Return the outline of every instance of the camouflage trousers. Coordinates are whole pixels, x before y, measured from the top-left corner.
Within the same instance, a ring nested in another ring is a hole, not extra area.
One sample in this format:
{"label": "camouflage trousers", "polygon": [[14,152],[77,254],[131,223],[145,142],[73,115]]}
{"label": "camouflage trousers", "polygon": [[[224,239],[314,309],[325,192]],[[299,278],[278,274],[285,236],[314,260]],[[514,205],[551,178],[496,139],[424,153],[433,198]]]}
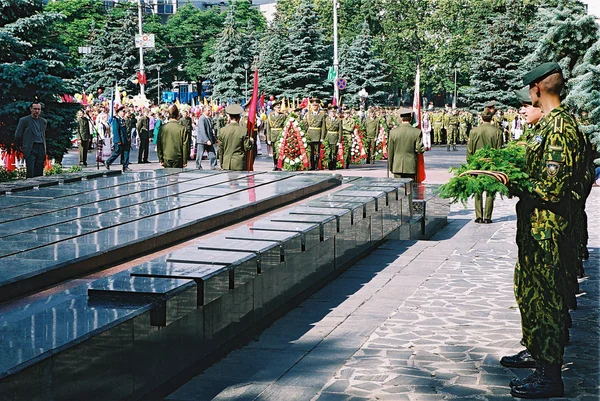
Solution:
{"label": "camouflage trousers", "polygon": [[442,141],[442,126],[440,125],[438,126],[434,125],[434,143],[440,144]]}
{"label": "camouflage trousers", "polygon": [[457,141],[458,131],[456,127],[449,127],[447,130],[447,144],[450,145],[455,145]]}
{"label": "camouflage trousers", "polygon": [[528,215],[520,216],[519,205],[517,205],[517,244],[519,248],[519,257],[515,268],[514,281],[515,296],[520,310],[523,338],[523,343],[536,360],[552,364],[563,363],[564,346],[567,340],[568,309],[566,305],[567,283],[564,266],[569,253],[565,251],[570,245],[566,235],[553,229],[546,230],[542,233],[532,233]]}
{"label": "camouflage trousers", "polygon": [[465,142],[468,140],[467,127],[461,125],[459,129],[459,139],[461,142]]}

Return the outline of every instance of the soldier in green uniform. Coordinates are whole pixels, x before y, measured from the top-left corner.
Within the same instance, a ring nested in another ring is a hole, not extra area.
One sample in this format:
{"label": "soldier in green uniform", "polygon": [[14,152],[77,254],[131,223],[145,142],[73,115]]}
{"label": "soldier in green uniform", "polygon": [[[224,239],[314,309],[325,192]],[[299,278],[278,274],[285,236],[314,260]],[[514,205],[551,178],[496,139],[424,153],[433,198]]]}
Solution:
{"label": "soldier in green uniform", "polygon": [[444,109],[442,112],[442,123],[443,121],[442,130],[442,142],[445,142],[449,147],[449,137],[448,133],[449,129],[449,119],[451,112],[450,110]]}
{"label": "soldier in green uniform", "polygon": [[448,113],[446,129],[447,131],[447,151],[450,151],[450,145],[454,149],[452,150],[457,151],[456,143],[458,134],[458,126],[459,122],[458,115],[458,110],[454,109],[449,113]]}
{"label": "soldier in green uniform", "polygon": [[160,127],[157,140],[157,152],[160,164],[166,168],[184,168],[187,164],[189,153],[189,138],[185,130],[185,127],[180,124],[178,120],[179,116],[179,111],[176,105],[169,106],[169,121]]}
{"label": "soldier in green uniform", "polygon": [[380,119],[376,115],[375,109],[369,109],[367,118],[365,120],[365,131],[364,145],[367,153],[367,157],[366,164],[374,164],[375,160],[375,149],[376,139],[379,134],[380,128]]}
{"label": "soldier in green uniform", "polygon": [[395,178],[410,178],[416,181],[417,167],[417,155],[426,152],[422,140],[422,132],[417,128],[412,127],[411,123],[412,119],[412,111],[403,107],[399,111],[401,122],[397,128],[391,130],[388,145],[388,168]]}
{"label": "soldier in green uniform", "polygon": [[242,107],[237,104],[232,104],[226,108],[226,112],[229,116],[230,122],[228,125],[221,129],[221,133],[219,138],[220,144],[218,151],[218,156],[222,169],[226,170],[243,171],[245,166],[245,158],[246,152],[252,149],[254,140],[248,136],[245,128],[240,125],[240,118],[243,111]]}
{"label": "soldier in green uniform", "polygon": [[[467,159],[478,150],[487,147],[498,149],[502,148],[502,132],[491,124],[493,115],[490,113],[483,112],[481,116],[483,121],[481,125],[473,129],[470,135],[467,146]],[[476,216],[475,223],[482,223],[487,224],[492,223],[492,217],[494,197],[486,192],[485,212],[483,209],[483,203],[482,194],[476,194],[474,199]]]}
{"label": "soldier in green uniform", "polygon": [[460,110],[458,114],[459,130],[459,141],[464,144],[468,140],[467,133],[467,128],[466,115],[465,111]]}
{"label": "soldier in green uniform", "polygon": [[526,74],[523,79],[524,85],[528,85],[533,106],[540,107],[546,116],[539,122],[539,128],[527,144],[526,165],[533,189],[533,193],[521,193],[511,189],[520,199],[517,205],[517,243],[519,250],[518,260],[515,270],[515,294],[521,315],[524,350],[515,355],[503,357],[500,364],[511,367],[530,367],[535,360],[536,372],[523,379],[513,379],[510,384],[513,397],[533,399],[563,396],[564,392],[561,370],[565,344],[568,338],[567,280],[565,267],[576,262],[572,243],[574,215],[578,206],[572,201],[590,162],[587,156],[588,141],[580,132],[574,119],[560,103],[560,94],[564,86],[561,68],[557,63],[544,63]]}
{"label": "soldier in green uniform", "polygon": [[344,150],[344,154],[345,168],[348,169],[352,161],[351,156],[351,152],[353,140],[353,135],[355,127],[355,123],[350,110],[345,106],[343,107],[342,122],[342,134]]}
{"label": "soldier in green uniform", "polygon": [[320,147],[325,137],[326,129],[325,122],[326,118],[325,114],[321,109],[321,100],[317,98],[311,98],[311,109],[304,117],[304,122],[307,129],[307,134],[309,142],[309,148],[310,166],[311,170],[318,170],[320,159]]}
{"label": "soldier in green uniform", "polygon": [[281,171],[277,166],[279,154],[279,149],[278,144],[283,134],[284,129],[287,116],[281,113],[281,101],[277,101],[272,104],[272,112],[268,116],[266,130],[267,144],[273,146],[273,153],[274,171]]}
{"label": "soldier in green uniform", "polygon": [[441,111],[437,110],[436,111],[432,113],[432,119],[431,119],[433,127],[434,133],[434,145],[438,145],[442,143],[442,137],[443,119],[443,115]]}
{"label": "soldier in green uniform", "polygon": [[79,161],[79,165],[83,166],[87,166],[87,156],[89,148],[91,138],[90,129],[90,122],[81,109],[77,114],[77,132],[76,136],[78,144]]}
{"label": "soldier in green uniform", "polygon": [[329,151],[325,158],[328,162],[328,170],[335,170],[337,162],[338,148],[341,144],[342,138],[342,121],[337,114],[337,107],[330,105],[328,115],[325,122],[326,128],[326,135],[325,140],[328,145]]}
{"label": "soldier in green uniform", "polygon": [[188,151],[188,155],[191,153],[192,137],[193,126],[189,111],[187,110],[186,110],[182,112],[182,116],[180,120],[180,124],[185,128],[185,132],[188,139],[188,143],[190,147]]}

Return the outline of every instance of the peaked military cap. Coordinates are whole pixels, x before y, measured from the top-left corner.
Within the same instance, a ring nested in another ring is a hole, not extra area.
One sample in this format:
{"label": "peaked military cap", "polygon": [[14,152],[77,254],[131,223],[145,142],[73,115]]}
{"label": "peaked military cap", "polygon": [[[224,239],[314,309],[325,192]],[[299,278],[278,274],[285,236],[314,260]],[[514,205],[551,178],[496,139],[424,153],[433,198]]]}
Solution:
{"label": "peaked military cap", "polygon": [[489,108],[495,107],[496,103],[493,99],[492,101],[487,102],[484,106],[484,107]]}
{"label": "peaked military cap", "polygon": [[533,83],[539,82],[546,77],[554,73],[561,73],[562,75],[562,70],[559,64],[555,62],[548,62],[540,65],[536,67],[527,73],[523,77],[523,85],[527,86]]}
{"label": "peaked military cap", "polygon": [[228,106],[227,106],[225,110],[227,114],[232,115],[240,115],[244,112],[243,111],[242,107],[238,104],[232,104]]}
{"label": "peaked military cap", "polygon": [[399,109],[399,114],[401,117],[406,116],[411,116],[413,115],[413,111],[412,110],[408,108],[403,107]]}
{"label": "peaked military cap", "polygon": [[529,88],[530,87],[526,86],[518,90],[515,90],[514,92],[520,102],[524,104],[532,104],[532,101],[529,92]]}
{"label": "peaked military cap", "polygon": [[280,100],[276,100],[278,101],[274,101],[272,104],[273,109],[275,107],[280,107],[282,102]]}
{"label": "peaked military cap", "polygon": [[314,104],[315,103],[320,104],[322,103],[320,99],[318,98],[311,98],[310,101],[310,103]]}

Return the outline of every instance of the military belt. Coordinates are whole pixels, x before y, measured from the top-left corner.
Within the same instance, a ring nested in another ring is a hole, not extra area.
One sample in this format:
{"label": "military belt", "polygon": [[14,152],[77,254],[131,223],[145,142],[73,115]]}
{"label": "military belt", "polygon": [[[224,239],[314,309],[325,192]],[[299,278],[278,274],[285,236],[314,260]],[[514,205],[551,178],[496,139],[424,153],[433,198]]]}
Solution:
{"label": "military belt", "polygon": [[284,129],[282,128],[269,128],[273,131],[281,131]]}
{"label": "military belt", "polygon": [[336,131],[327,131],[328,134],[337,134],[340,132]]}
{"label": "military belt", "polygon": [[309,130],[314,130],[321,131],[321,128],[319,127],[309,127],[308,130],[311,131]]}

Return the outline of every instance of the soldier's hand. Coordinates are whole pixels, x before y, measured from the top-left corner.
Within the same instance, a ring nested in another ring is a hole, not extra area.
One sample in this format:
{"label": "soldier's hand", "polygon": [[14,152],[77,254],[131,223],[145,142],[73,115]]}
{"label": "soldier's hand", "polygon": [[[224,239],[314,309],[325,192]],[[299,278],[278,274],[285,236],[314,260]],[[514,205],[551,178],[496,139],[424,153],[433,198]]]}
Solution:
{"label": "soldier's hand", "polygon": [[211,141],[207,141],[206,144],[206,145],[211,146],[212,144],[212,142]]}
{"label": "soldier's hand", "polygon": [[267,141],[267,145],[271,145],[271,141]]}

